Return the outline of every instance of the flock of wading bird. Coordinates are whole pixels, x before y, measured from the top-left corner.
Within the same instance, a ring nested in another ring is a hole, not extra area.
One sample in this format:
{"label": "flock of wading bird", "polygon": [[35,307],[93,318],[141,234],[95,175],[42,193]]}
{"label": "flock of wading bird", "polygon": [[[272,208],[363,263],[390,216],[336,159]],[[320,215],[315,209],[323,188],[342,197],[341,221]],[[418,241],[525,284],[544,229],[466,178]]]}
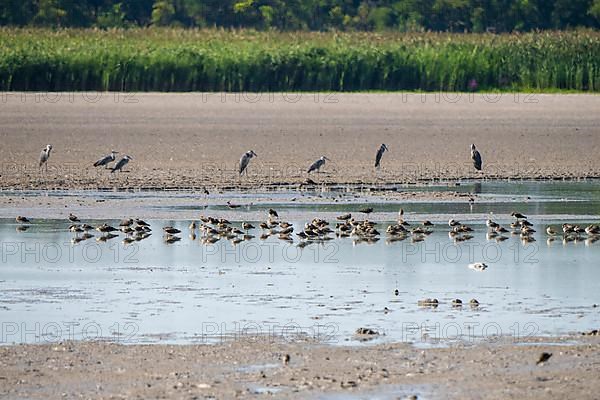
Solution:
{"label": "flock of wading bird", "polygon": [[[267,220],[260,223],[258,228],[247,222],[242,222],[240,226],[236,226],[226,219],[201,216],[199,224],[194,220],[189,227],[191,238],[195,240],[198,234],[205,245],[215,243],[224,238],[231,241],[234,245],[255,238],[249,231],[261,229],[260,240],[275,236],[285,242],[293,243],[294,228],[291,223],[280,220],[277,212],[270,208]],[[335,229],[331,229],[328,221],[317,218],[305,224],[304,229],[294,234],[299,240],[298,247],[304,247],[312,243],[321,243],[333,239],[332,233],[340,238],[353,237],[355,243],[376,243],[380,238],[380,233],[377,229],[377,223],[367,220],[356,220],[348,213],[337,217]],[[72,240],[75,243],[95,237],[89,232],[94,229],[102,234],[96,240],[105,241],[118,237],[120,233],[125,234],[124,245],[148,238],[151,234],[151,226],[142,220],[129,218],[119,222],[119,228],[104,224],[95,227],[87,224],[72,224],[67,228],[76,235]],[[533,224],[522,214],[514,212],[510,215],[515,218],[508,229],[489,218],[486,222],[488,229],[486,239],[501,242],[508,239],[508,235],[518,235],[524,244],[535,241]],[[414,227],[404,220],[404,210],[400,210],[397,224],[388,226],[385,232],[389,243],[411,239],[412,243],[423,242],[433,231],[433,223],[427,220]],[[587,245],[600,239],[600,228],[597,224],[584,227],[568,224],[562,224],[562,237],[563,243],[585,240]],[[450,228],[449,237],[457,243],[473,239],[472,228],[451,218],[448,224]],[[117,151],[113,151],[95,162],[94,167],[105,167],[113,172],[122,170],[133,157],[126,155],[111,168],[107,166],[116,160]],[[173,243],[181,240],[181,230],[171,226],[163,227],[165,243]],[[240,176],[246,172],[251,159],[258,156],[252,149],[243,154],[239,162],[239,172]],[[471,159],[476,170],[482,170],[482,158],[474,143],[471,148]],[[322,156],[308,167],[307,173],[319,172],[329,158]],[[47,165],[53,145],[47,145],[40,154],[40,168]],[[379,168],[384,154],[389,148],[382,143],[375,156],[375,167]],[[546,230],[549,243],[555,240],[561,233],[550,225]],[[17,230],[22,231],[26,230],[30,221],[25,217],[20,216],[15,219],[20,224]],[[487,267],[483,264],[473,264],[472,268],[482,270]],[[72,213],[68,218],[70,222],[81,222]],[[374,211],[371,207],[359,211],[367,215]],[[229,208],[241,207],[227,202]]]}
{"label": "flock of wading bird", "polygon": [[[112,150],[109,154],[102,157],[92,164],[95,167],[105,167],[103,168],[108,169],[113,173],[119,171],[123,171],[123,168],[134,158],[128,155],[124,155],[114,166],[110,167],[109,164],[115,161],[117,157],[118,151]],[[53,147],[51,144],[49,144],[41,151],[39,159],[39,169],[45,168],[46,173],[48,169],[48,163]]]}
{"label": "flock of wading bird", "polygon": [[[254,239],[258,230],[262,241],[274,236],[280,240],[303,248],[311,244],[324,243],[335,238],[352,238],[354,244],[366,243],[373,244],[380,240],[382,234],[378,229],[378,223],[366,219],[355,219],[350,212],[337,216],[334,226],[322,218],[316,218],[305,224],[301,230],[296,230],[292,223],[282,220],[274,209],[269,209],[267,219],[255,226],[248,222],[234,224],[226,219],[200,215],[200,222],[192,221],[189,226],[189,238],[195,241],[198,236],[203,244],[214,244],[223,239],[228,240],[234,245]],[[129,244],[143,240],[151,236],[152,229],[149,224],[139,219],[128,218],[121,221],[117,228],[105,223],[95,227],[81,222],[77,216],[70,214],[68,230],[73,233],[72,243],[76,244],[95,237],[97,241],[104,242],[124,234],[123,244]],[[509,235],[518,236],[524,245],[535,241],[533,224],[521,213],[513,212],[514,221],[505,227],[489,218],[486,222],[487,229],[486,239],[501,242],[507,240]],[[385,232],[387,244],[409,239],[413,243],[421,242],[434,232],[434,224],[427,220],[414,225],[404,220],[404,210],[400,209],[397,222],[386,227]],[[592,244],[600,239],[600,225],[590,225],[585,227],[569,224],[562,224],[562,234],[550,225],[546,229],[549,244],[561,236],[564,243],[586,240],[585,244]],[[454,219],[450,219],[448,236],[456,243],[464,242],[473,239],[473,228]],[[180,240],[182,231],[172,226],[164,226],[164,243],[174,243]],[[21,232],[26,231],[31,223],[30,219],[19,215],[16,220],[19,225],[16,229]],[[487,265],[478,263],[470,265],[471,269],[484,270]],[[374,211],[372,207],[361,209],[360,214],[368,215]],[[92,234],[93,229],[102,235],[96,237]]]}
{"label": "flock of wading bird", "polygon": [[[133,158],[128,155],[123,156],[113,167],[109,167],[109,164],[116,161],[118,151],[112,150],[109,154],[102,157],[92,164],[95,167],[104,167],[113,173],[117,171],[123,171],[123,169]],[[247,168],[250,162],[253,158],[258,156],[252,149],[243,154],[239,161],[239,175],[247,174]],[[39,169],[43,168],[47,171],[48,167],[48,163],[53,147],[49,144],[40,152],[39,163]],[[471,157],[475,170],[482,171],[482,158],[474,143],[471,146]],[[319,173],[326,162],[331,160],[328,157],[322,156],[311,164],[307,170],[308,174],[315,172]],[[376,153],[374,166],[378,169],[380,167],[383,156],[388,149],[385,144],[381,144]]]}

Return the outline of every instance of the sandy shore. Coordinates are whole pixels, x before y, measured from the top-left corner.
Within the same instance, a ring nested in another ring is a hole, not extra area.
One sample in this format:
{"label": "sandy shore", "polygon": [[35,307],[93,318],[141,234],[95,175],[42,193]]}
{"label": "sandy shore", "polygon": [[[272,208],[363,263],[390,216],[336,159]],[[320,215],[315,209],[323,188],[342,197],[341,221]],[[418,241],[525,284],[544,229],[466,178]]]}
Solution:
{"label": "sandy shore", "polygon": [[[600,343],[597,338],[569,337],[554,339],[529,339],[517,344],[507,338],[497,343],[488,342],[475,345],[455,345],[445,348],[433,348],[426,351],[406,344],[384,344],[361,346],[333,346],[301,341],[283,342],[280,338],[248,338],[211,345],[123,345],[94,342],[71,342],[43,345],[19,345],[0,348],[0,394],[7,399],[36,399],[79,398],[93,399],[166,398],[196,399],[205,398],[254,398],[257,394],[274,393],[273,398],[294,399],[341,397],[330,398],[365,398],[406,399],[411,398],[442,399],[537,399],[541,398],[596,399],[600,384],[596,374],[600,363]],[[536,364],[542,352],[549,352],[553,355],[545,364]],[[289,354],[289,365],[283,362]]]}
{"label": "sandy shore", "polygon": [[[389,94],[264,94],[260,95],[103,93],[40,94],[4,93],[0,110],[2,150],[0,154],[0,188],[89,188],[226,188],[297,184],[306,180],[306,167],[322,154],[331,158],[323,173],[311,178],[320,183],[389,183],[474,177],[497,178],[571,178],[600,176],[600,166],[597,155],[600,151],[600,95],[545,95]],[[127,173],[114,174],[93,168],[92,162],[112,149],[134,156]],[[239,158],[247,149],[253,149],[259,156],[250,163],[249,176],[239,180],[236,171]],[[48,142],[54,146],[47,174],[40,174],[37,167],[38,154]],[[470,143],[477,143],[484,159],[484,172],[479,174],[471,167],[469,150]],[[381,143],[386,143],[390,150],[384,157],[382,171],[376,172],[373,166],[375,153]]]}

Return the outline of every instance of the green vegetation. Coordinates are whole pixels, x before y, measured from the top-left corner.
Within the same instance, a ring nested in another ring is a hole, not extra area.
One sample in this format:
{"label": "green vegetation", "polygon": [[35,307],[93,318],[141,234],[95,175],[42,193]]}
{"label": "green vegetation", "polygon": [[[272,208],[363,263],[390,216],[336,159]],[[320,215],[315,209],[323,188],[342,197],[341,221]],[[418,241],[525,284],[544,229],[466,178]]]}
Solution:
{"label": "green vegetation", "polygon": [[600,31],[551,32],[495,35],[491,34],[401,33],[281,33],[246,30],[194,30],[154,28],[122,30],[84,30],[0,29],[0,90],[38,90],[201,91],[297,91],[424,90],[464,91],[473,90],[563,90],[600,91]]}
{"label": "green vegetation", "polygon": [[504,32],[575,28],[579,27],[600,28],[600,0],[353,0],[1,0],[0,5],[0,25],[27,26],[122,28],[156,26],[212,28],[212,27],[293,30],[423,31],[480,32],[490,31]]}

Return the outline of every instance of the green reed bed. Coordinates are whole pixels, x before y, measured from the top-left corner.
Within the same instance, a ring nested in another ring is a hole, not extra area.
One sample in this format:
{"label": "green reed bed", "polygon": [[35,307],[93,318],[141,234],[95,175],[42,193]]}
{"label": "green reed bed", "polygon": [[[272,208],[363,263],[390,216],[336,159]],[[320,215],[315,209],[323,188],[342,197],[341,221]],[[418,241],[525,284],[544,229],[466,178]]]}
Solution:
{"label": "green reed bed", "polygon": [[503,35],[425,33],[421,34],[331,33],[278,33],[272,32],[168,29],[100,30],[74,30],[10,29],[0,29],[0,90],[40,90],[61,91],[84,90],[164,91],[339,91],[390,90],[460,91],[471,90],[559,90],[600,91],[600,33],[595,31],[549,32]]}

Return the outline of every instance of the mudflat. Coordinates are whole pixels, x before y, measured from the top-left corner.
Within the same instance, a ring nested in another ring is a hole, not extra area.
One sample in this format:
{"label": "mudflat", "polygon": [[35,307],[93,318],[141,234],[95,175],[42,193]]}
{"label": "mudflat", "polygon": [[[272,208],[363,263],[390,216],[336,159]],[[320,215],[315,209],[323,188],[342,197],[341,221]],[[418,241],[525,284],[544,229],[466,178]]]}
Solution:
{"label": "mudflat", "polygon": [[[494,178],[554,179],[600,177],[600,96],[595,95],[406,93],[380,94],[303,93],[299,94],[265,93],[261,94],[81,93],[4,93],[0,107],[1,169],[0,187],[5,189],[98,188],[145,188],[149,189],[255,187],[263,185],[297,185],[309,177],[306,171],[311,163],[323,155],[331,159],[321,173],[309,175],[318,184],[402,183],[442,179]],[[92,163],[113,150],[134,157],[123,173],[92,167]],[[240,156],[250,148],[259,155],[250,162],[247,176],[239,177],[237,170]],[[470,144],[475,142],[483,157],[483,172],[474,171],[470,158]],[[48,144],[54,145],[46,173],[38,170],[39,153]],[[375,153],[382,142],[389,147],[378,172],[374,167]]]}
{"label": "mudflat", "polygon": [[[270,337],[242,337],[212,345],[123,345],[99,342],[69,342],[39,345],[21,345],[0,347],[0,394],[7,399],[106,398],[124,399],[129,398],[254,398],[260,394],[272,394],[271,398],[294,399],[320,398],[461,399],[526,399],[559,398],[596,399],[600,384],[597,378],[597,367],[600,362],[600,345],[596,338],[567,337],[551,339],[535,338],[516,343],[511,339],[475,344],[462,344],[424,350],[403,343],[367,345],[339,346]],[[552,353],[550,359],[539,363],[542,353]]]}

